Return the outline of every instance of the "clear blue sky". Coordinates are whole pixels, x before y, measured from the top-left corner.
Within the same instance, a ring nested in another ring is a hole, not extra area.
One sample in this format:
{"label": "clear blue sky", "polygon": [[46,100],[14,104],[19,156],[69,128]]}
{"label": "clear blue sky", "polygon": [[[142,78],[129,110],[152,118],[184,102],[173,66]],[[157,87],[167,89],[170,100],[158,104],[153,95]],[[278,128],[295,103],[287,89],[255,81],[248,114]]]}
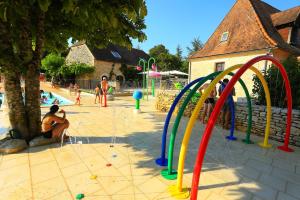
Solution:
{"label": "clear blue sky", "polygon": [[[190,45],[191,40],[196,37],[199,37],[204,44],[209,37],[217,27],[235,2],[235,0],[146,0],[147,4],[148,12],[146,19],[146,23],[147,27],[145,31],[148,39],[144,42],[138,45],[145,51],[148,52],[149,49],[158,44],[164,44],[169,49],[171,53],[175,53],[176,48],[179,43],[186,55],[186,47]],[[300,5],[300,0],[263,0],[267,3],[281,10],[283,10]],[[137,41],[133,41],[133,47],[138,46]]]}

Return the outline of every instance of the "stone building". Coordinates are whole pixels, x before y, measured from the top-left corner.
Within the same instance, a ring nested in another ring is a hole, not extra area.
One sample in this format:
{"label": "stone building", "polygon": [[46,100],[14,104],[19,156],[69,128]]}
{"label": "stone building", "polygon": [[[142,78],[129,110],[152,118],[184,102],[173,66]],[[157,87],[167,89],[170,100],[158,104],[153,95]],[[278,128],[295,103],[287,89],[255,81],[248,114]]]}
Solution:
{"label": "stone building", "polygon": [[[243,64],[255,57],[269,53],[281,61],[285,59],[290,55],[300,56],[300,6],[295,7],[287,10],[281,11],[260,0],[237,0],[229,12],[205,44],[203,48],[194,54],[189,58],[190,64],[189,73],[191,81],[199,77],[205,76],[216,71],[221,71],[237,64]],[[250,91],[252,91],[253,83],[253,73],[248,70],[242,77]],[[264,61],[254,65],[262,71],[266,70],[272,63]],[[237,97],[242,97],[245,95],[242,88],[236,84],[236,89]]]}
{"label": "stone building", "polygon": [[112,82],[117,80],[121,82],[125,80],[124,76],[120,70],[121,65],[125,64],[129,67],[137,65],[140,58],[148,59],[149,57],[144,51],[132,48],[130,51],[126,48],[115,45],[110,45],[106,48],[100,49],[94,48],[96,49],[91,49],[83,42],[79,42],[70,47],[70,50],[66,58],[66,62],[69,64],[74,63],[84,63],[95,67],[95,71],[92,73],[83,75],[75,78],[78,80],[100,80],[104,76],[111,79]]}

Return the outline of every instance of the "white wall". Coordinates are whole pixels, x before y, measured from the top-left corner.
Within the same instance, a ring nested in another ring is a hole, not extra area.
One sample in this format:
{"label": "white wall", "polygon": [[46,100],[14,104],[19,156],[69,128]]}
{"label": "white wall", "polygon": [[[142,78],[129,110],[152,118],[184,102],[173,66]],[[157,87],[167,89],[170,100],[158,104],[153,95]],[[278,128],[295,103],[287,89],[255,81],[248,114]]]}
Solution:
{"label": "white wall", "polygon": [[[190,71],[191,80],[193,80],[199,77],[207,76],[215,71],[215,64],[221,62],[225,62],[225,66],[224,69],[226,69],[232,66],[239,64],[243,64],[247,62],[251,59],[258,56],[264,55],[268,52],[265,50],[261,50],[263,51],[256,51],[244,53],[235,54],[231,54],[218,56],[213,56],[204,58],[192,59],[190,60],[191,64],[191,73]],[[252,93],[253,83],[252,79],[254,74],[252,71],[248,70],[243,74],[244,75],[240,78],[245,82],[251,96]],[[236,99],[237,101],[237,97],[245,97],[245,94],[241,86],[237,83],[235,87],[236,93],[235,101]],[[265,61],[261,61],[255,65],[254,66],[262,71],[265,67]],[[270,62],[268,62],[267,65],[270,65]],[[230,80],[230,76],[226,76],[229,78]]]}

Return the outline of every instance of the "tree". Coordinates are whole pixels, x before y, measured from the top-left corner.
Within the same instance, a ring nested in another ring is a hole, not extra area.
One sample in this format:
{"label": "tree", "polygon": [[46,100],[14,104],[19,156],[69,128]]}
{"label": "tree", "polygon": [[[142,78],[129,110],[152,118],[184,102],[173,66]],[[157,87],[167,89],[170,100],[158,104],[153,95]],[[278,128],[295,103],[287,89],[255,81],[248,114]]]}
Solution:
{"label": "tree", "polygon": [[162,54],[169,54],[169,50],[167,49],[166,48],[164,45],[160,44],[155,46],[149,50],[149,55],[152,57],[157,58]]}
{"label": "tree", "polygon": [[[150,56],[155,58],[156,59],[156,63],[159,68],[159,70],[163,71],[176,70],[182,70],[186,71],[185,67],[183,67],[184,63],[184,62],[180,56],[180,51],[179,52],[179,56],[177,55],[170,54],[169,51],[164,45],[160,44],[155,46],[149,50],[149,54]],[[179,47],[179,51],[180,50],[180,46],[177,47]]]}
{"label": "tree", "polygon": [[[265,75],[265,78],[268,84],[269,89],[271,94],[271,103],[273,106],[286,107],[286,98],[285,100],[286,95],[284,83],[283,79],[277,67],[273,66],[268,69]],[[289,79],[292,91],[293,103],[293,108],[299,108],[300,102],[300,87],[299,83],[300,77],[300,63],[296,57],[291,56],[282,62],[287,72]],[[261,83],[257,76],[253,76],[254,85],[253,90],[253,94],[255,98],[259,104],[266,105],[265,94]]]}
{"label": "tree", "polygon": [[203,46],[204,46],[202,42],[199,38],[199,37],[195,38],[191,41],[191,47],[187,47],[188,53],[188,55],[191,55],[199,50],[203,48]]}
{"label": "tree", "polygon": [[60,74],[60,70],[63,65],[64,65],[65,61],[65,59],[58,54],[54,53],[52,53],[48,55],[43,59],[42,58],[41,65],[41,69],[45,71],[46,76],[50,76],[51,78],[55,78],[59,76]]}
{"label": "tree", "polygon": [[[56,0],[0,0],[0,65],[5,78],[5,86],[6,95],[9,111],[9,116],[11,127],[21,132],[22,137],[28,141],[41,132],[40,89],[39,76],[42,54],[45,50],[50,52],[61,51],[67,48],[69,38],[80,41],[85,40],[89,46],[102,47],[110,43],[118,44],[122,46],[132,47],[131,40],[133,38],[141,42],[147,38],[143,31],[145,28],[144,18],[147,13],[146,4],[144,0],[121,1],[115,0],[89,0],[85,1],[71,0],[60,1]],[[20,81],[22,75],[25,81],[25,97],[23,99]]]}
{"label": "tree", "polygon": [[181,61],[182,59],[182,49],[179,44],[176,48],[176,55]]}

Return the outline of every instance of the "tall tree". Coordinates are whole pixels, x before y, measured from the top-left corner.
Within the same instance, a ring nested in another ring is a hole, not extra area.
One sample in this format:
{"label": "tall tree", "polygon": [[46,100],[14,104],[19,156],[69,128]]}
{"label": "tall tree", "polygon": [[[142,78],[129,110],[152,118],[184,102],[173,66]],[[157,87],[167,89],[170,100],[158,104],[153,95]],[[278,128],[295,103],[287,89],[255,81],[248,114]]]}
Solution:
{"label": "tall tree", "polygon": [[203,48],[203,46],[204,46],[202,42],[199,38],[199,37],[195,38],[191,41],[191,47],[187,47],[188,53],[188,55],[191,55],[199,50]]}
{"label": "tall tree", "polygon": [[[5,78],[5,89],[9,111],[9,117],[12,128],[17,129],[27,141],[40,133],[41,123],[39,74],[40,70],[42,53],[46,50],[50,52],[64,50],[67,46],[67,40],[72,37],[75,40],[82,41],[84,39],[89,46],[103,47],[109,43],[114,43],[123,46],[132,47],[131,40],[133,38],[141,42],[147,38],[143,31],[145,28],[144,18],[147,13],[145,0],[133,0],[129,1],[109,0],[88,0],[84,1],[72,0],[63,0],[0,0],[0,65]],[[22,75],[25,81],[25,96],[23,100],[20,81]]]}
{"label": "tall tree", "polygon": [[149,55],[155,58],[157,58],[162,54],[169,54],[169,51],[164,45],[160,44],[155,46],[149,50]]}
{"label": "tall tree", "polygon": [[176,48],[176,55],[181,61],[182,59],[182,52],[183,52],[181,47],[179,44]]}
{"label": "tall tree", "polygon": [[181,60],[176,56],[169,53],[169,51],[164,45],[160,44],[155,46],[149,50],[149,55],[155,58],[156,60],[156,62],[159,68],[159,70],[165,71],[170,70],[180,70],[181,64]]}

